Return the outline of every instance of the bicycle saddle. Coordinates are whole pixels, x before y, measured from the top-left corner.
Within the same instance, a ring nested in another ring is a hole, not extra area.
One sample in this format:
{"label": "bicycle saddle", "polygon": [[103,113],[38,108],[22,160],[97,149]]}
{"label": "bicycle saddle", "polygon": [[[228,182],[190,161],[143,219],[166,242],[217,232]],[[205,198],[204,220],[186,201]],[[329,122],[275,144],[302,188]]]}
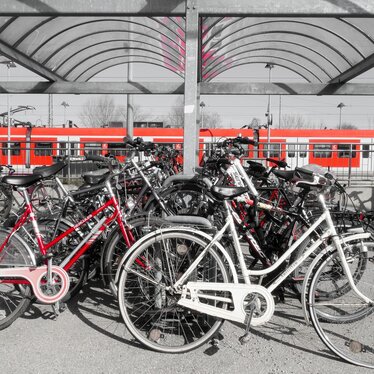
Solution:
{"label": "bicycle saddle", "polygon": [[275,169],[271,172],[279,178],[283,179],[287,181],[289,181],[293,179],[294,178],[295,170],[279,170]]}
{"label": "bicycle saddle", "polygon": [[16,176],[4,176],[1,181],[6,184],[12,185],[13,186],[24,187],[28,187],[32,185],[42,179],[42,176],[39,174],[32,175]]}
{"label": "bicycle saddle", "polygon": [[109,174],[109,170],[107,169],[100,169],[98,170],[90,171],[82,175],[82,177],[85,183],[89,185],[91,185],[98,184],[104,181]]}
{"label": "bicycle saddle", "polygon": [[220,200],[224,200],[231,199],[238,196],[242,195],[244,193],[248,192],[249,189],[246,187],[232,187],[218,186],[214,185],[211,189],[212,194],[218,199]]}
{"label": "bicycle saddle", "polygon": [[64,162],[59,162],[50,166],[45,166],[35,167],[33,170],[33,174],[38,174],[42,176],[42,178],[47,178],[58,173],[60,171],[66,166],[66,163]]}

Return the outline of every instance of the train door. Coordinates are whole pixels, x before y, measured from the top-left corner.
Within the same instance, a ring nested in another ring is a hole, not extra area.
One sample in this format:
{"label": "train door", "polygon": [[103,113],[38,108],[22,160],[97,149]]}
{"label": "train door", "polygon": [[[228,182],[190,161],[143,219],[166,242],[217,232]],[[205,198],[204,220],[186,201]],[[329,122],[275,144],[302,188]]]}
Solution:
{"label": "train door", "polygon": [[286,150],[287,148],[286,156],[286,160],[291,169],[293,169],[297,167],[301,167],[308,164],[308,148],[309,146],[307,138],[293,138],[287,141]]}
{"label": "train door", "polygon": [[285,160],[286,158],[286,140],[284,139],[271,138],[271,142],[268,147],[266,140],[267,139],[261,138],[259,146],[259,154],[260,158],[270,158],[278,160]]}

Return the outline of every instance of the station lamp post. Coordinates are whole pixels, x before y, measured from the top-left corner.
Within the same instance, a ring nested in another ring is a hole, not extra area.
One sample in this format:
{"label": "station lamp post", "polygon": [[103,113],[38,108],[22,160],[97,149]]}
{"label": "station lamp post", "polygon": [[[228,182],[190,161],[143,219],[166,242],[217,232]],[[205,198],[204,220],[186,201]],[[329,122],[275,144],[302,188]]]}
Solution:
{"label": "station lamp post", "polygon": [[66,126],[66,108],[70,106],[66,101],[63,101],[61,104],[62,107],[63,105],[64,109],[64,126]]}
{"label": "station lamp post", "polygon": [[200,102],[201,114],[201,128],[204,128],[204,109],[206,105],[203,101]]}
{"label": "station lamp post", "polygon": [[[268,102],[267,111],[265,114],[265,115],[267,118],[267,157],[269,157],[270,143],[270,128],[272,123],[271,104],[271,96],[269,93],[268,98]],[[266,69],[269,69],[268,82],[271,83],[271,71],[274,67],[274,65],[270,63],[267,63],[265,66]]]}
{"label": "station lamp post", "polygon": [[[12,123],[11,116],[10,99],[10,95],[8,92],[7,97],[7,114],[8,112],[7,119],[7,164],[10,165],[11,163],[11,144],[10,140],[11,136],[11,121]],[[7,69],[7,82],[9,82],[10,76],[10,69],[12,68],[16,68],[16,64],[12,61],[3,61],[5,62],[1,62],[1,63],[6,65]]]}
{"label": "station lamp post", "polygon": [[338,129],[340,130],[341,129],[342,121],[342,108],[346,106],[344,103],[340,102],[337,106],[338,109],[339,107],[339,125]]}

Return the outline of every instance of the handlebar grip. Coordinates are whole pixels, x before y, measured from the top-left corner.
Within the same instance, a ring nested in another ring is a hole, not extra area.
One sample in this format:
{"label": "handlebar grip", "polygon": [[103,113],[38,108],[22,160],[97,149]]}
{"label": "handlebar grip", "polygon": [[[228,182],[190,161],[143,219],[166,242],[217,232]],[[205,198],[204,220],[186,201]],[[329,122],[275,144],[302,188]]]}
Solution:
{"label": "handlebar grip", "polygon": [[123,138],[123,141],[125,145],[129,145],[133,147],[137,146],[136,145],[134,141],[129,137],[127,137],[127,136]]}
{"label": "handlebar grip", "polygon": [[266,158],[266,161],[268,161],[273,163],[277,165],[278,167],[285,168],[288,166],[287,162],[283,160],[278,160],[270,158]]}
{"label": "handlebar grip", "polygon": [[241,138],[243,137],[238,137],[234,140],[241,144],[246,144],[256,146],[254,145],[258,145],[259,144],[255,141],[247,137]]}

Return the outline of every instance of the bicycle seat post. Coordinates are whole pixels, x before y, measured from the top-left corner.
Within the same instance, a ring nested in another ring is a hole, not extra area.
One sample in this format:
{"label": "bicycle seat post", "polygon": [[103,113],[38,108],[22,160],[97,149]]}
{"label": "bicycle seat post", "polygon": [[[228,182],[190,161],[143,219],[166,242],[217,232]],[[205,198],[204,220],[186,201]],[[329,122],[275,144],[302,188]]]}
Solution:
{"label": "bicycle seat post", "polygon": [[26,187],[19,187],[18,190],[20,191],[23,196],[26,206],[26,210],[28,210],[28,213],[30,217],[31,222],[39,247],[40,248],[43,255],[45,255],[44,247],[41,236],[38,224],[30,201],[30,197]]}

